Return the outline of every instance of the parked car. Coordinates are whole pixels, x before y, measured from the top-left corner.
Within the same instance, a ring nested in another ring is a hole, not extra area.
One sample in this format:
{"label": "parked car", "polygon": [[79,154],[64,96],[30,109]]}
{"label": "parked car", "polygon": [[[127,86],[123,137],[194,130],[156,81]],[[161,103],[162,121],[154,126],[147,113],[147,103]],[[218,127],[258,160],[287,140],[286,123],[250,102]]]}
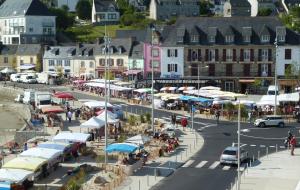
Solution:
{"label": "parked car", "polygon": [[22,103],[23,101],[24,96],[22,94],[18,94],[16,98],[13,100],[16,102]]}
{"label": "parked car", "polygon": [[260,127],[273,126],[284,127],[285,125],[283,118],[280,116],[272,115],[268,115],[270,116],[266,116],[262,118],[258,119],[255,120],[254,124],[256,127]]}
{"label": "parked car", "polygon": [[[238,164],[238,147],[234,146],[230,146],[230,147],[225,148],[220,157],[220,164]],[[248,159],[248,152],[241,148],[240,149],[240,164]]]}

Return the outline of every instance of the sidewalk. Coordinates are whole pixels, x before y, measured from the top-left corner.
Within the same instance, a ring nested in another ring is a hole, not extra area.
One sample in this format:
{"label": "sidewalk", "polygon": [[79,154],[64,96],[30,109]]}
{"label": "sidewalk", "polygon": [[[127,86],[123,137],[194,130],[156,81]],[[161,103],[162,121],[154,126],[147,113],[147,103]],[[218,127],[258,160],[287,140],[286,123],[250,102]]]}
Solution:
{"label": "sidewalk", "polygon": [[149,161],[144,167],[137,171],[131,176],[128,177],[116,190],[145,190],[149,189],[156,184],[161,180],[170,175],[178,168],[184,164],[188,159],[201,149],[204,143],[204,139],[196,132],[188,130],[184,131],[180,129],[180,133],[182,134],[179,138],[180,142],[180,146],[175,150],[175,152],[168,156],[160,157],[154,161]]}
{"label": "sidewalk", "polygon": [[[254,166],[250,167],[244,171],[241,175],[241,181],[240,190],[300,190],[300,149],[295,149],[295,156],[290,156],[290,150],[287,150],[271,154],[260,159],[254,162]],[[231,190],[237,190],[236,183]]]}

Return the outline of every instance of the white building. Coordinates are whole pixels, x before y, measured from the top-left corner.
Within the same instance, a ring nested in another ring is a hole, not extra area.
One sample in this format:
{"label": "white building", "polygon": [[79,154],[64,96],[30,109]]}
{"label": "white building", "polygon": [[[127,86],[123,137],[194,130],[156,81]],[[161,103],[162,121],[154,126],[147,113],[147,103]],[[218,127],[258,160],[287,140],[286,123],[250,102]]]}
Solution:
{"label": "white building", "polygon": [[4,44],[21,44],[44,43],[55,43],[56,28],[56,24],[55,17],[49,11],[45,5],[38,0],[6,0],[0,7],[0,40]]}
{"label": "white building", "polygon": [[117,6],[114,0],[93,0],[92,13],[92,23],[95,23],[100,25],[109,24],[114,24],[118,23],[120,18],[120,14]]}
{"label": "white building", "polygon": [[176,78],[183,77],[184,73],[184,48],[182,47],[161,47],[161,77],[164,78]]}
{"label": "white building", "polygon": [[281,46],[279,45],[277,49],[276,58],[277,62],[276,60],[277,75],[280,76],[285,76],[285,74],[290,65],[296,69],[300,70],[300,46],[298,45],[287,45]]}

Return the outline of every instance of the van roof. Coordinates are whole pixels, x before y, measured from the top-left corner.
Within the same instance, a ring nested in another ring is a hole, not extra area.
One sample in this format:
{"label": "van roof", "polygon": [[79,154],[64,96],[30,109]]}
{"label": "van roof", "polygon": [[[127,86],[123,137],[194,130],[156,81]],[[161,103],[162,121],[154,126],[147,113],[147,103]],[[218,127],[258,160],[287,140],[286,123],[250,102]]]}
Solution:
{"label": "van roof", "polygon": [[278,85],[276,88],[275,85],[271,85],[268,87],[268,91],[273,90],[274,92],[275,88],[278,92]]}

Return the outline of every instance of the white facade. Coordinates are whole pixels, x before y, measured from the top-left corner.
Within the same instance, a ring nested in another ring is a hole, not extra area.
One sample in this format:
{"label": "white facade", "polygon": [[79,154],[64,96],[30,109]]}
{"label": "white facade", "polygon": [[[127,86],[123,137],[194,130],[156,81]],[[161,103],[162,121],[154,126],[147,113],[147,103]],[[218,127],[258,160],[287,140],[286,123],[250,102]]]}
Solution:
{"label": "white facade", "polygon": [[75,12],[76,10],[76,6],[79,0],[57,0],[57,7],[61,8],[63,5],[67,5],[69,9],[70,12]]}
{"label": "white facade", "polygon": [[92,12],[92,23],[102,23],[100,24],[109,23],[115,23],[119,22],[120,17],[120,13],[118,12],[113,4],[111,4],[107,7],[104,7],[104,9],[110,10],[108,11],[97,12],[96,8],[95,1],[93,1]]}
{"label": "white facade", "polygon": [[61,69],[63,73],[67,74],[68,73],[72,74],[70,75],[75,75],[76,73],[79,77],[79,71],[77,73],[76,70],[79,70],[75,65],[74,62],[73,57],[69,58],[67,57],[63,59],[59,58],[57,59],[49,58],[45,58],[44,56],[43,61],[43,71],[46,72],[50,72],[48,71],[55,72],[56,72]]}
{"label": "white facade", "polygon": [[164,78],[170,78],[183,77],[184,75],[184,48],[182,47],[161,47],[161,77]]}
{"label": "white facade", "polygon": [[283,46],[278,46],[276,56],[276,60],[277,76],[284,76],[285,74],[285,69],[287,66],[288,65],[292,65],[296,66],[300,71],[300,46],[293,46],[285,45]]}
{"label": "white facade", "polygon": [[[16,44],[35,43],[39,43],[42,41],[49,41],[53,38],[55,38],[56,30],[55,16],[19,16],[15,17],[6,17],[0,18],[0,40],[4,44]],[[48,40],[42,38],[49,38]]]}

